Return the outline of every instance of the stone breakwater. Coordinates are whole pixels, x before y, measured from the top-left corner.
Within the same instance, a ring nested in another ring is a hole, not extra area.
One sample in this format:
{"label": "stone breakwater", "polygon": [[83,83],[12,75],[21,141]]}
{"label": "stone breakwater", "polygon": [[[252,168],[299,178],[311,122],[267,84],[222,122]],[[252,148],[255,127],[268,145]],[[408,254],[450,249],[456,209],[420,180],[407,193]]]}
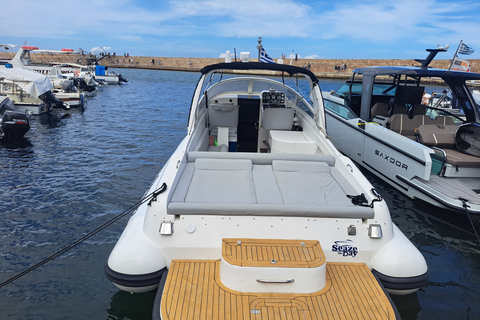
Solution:
{"label": "stone breakwater", "polygon": [[[292,60],[291,64],[300,67],[310,66],[310,70],[319,77],[336,78],[347,78],[351,76],[353,70],[360,67],[377,66],[419,66],[418,62],[408,59],[300,59],[296,60]],[[166,70],[189,71],[198,71],[205,66],[212,64],[224,62],[223,58],[183,58],[161,57],[143,57],[133,56],[129,57],[119,56],[111,56],[110,58],[106,58],[101,61],[103,65],[122,68],[144,68]],[[452,60],[443,60],[434,60],[429,66],[436,68],[448,69]],[[480,72],[480,60],[470,60],[472,72]],[[346,70],[336,70],[335,66],[341,66],[346,64]],[[290,60],[286,59],[283,64],[290,64]],[[251,59],[251,61],[259,61],[256,59]]]}
{"label": "stone breakwater", "polygon": [[[224,62],[224,58],[192,58],[158,57],[132,56],[116,55],[112,54],[100,60],[99,64],[111,67],[120,68],[136,68],[166,70],[198,72],[202,67],[212,64]],[[352,74],[352,70],[356,68],[372,66],[418,66],[419,63],[410,59],[300,59],[296,60],[292,60],[291,64],[299,67],[310,66],[310,70],[319,77],[332,78],[347,78]],[[76,63],[84,65],[89,64],[96,59],[94,55],[84,55],[76,53],[66,54],[47,55],[35,53],[31,55],[33,62],[49,62]],[[448,69],[451,63],[451,59],[439,59],[433,61],[430,66],[436,68]],[[470,59],[471,72],[480,72],[480,59]],[[12,58],[14,54],[6,52],[0,52],[0,59]],[[341,66],[346,64],[346,70],[336,70],[335,66]],[[290,64],[290,59],[285,59],[283,64]],[[257,59],[251,59],[251,61],[257,61]]]}

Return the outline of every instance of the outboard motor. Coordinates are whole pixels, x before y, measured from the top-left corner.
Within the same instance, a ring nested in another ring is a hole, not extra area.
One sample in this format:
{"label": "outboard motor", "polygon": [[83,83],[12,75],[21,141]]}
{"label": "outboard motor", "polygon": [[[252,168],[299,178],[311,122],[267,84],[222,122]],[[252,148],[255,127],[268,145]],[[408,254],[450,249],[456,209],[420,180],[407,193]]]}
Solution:
{"label": "outboard motor", "polygon": [[22,138],[26,132],[30,130],[29,117],[26,113],[19,112],[16,108],[14,104],[8,98],[4,96],[0,96],[0,138],[6,138],[12,140],[18,138]]}
{"label": "outboard motor", "polygon": [[22,138],[25,134],[25,133],[29,131],[30,127],[29,120],[28,116],[24,113],[16,111],[5,111],[2,117],[1,122],[1,128],[4,134],[4,137],[11,140]]}
{"label": "outboard motor", "polygon": [[75,81],[72,79],[68,80],[66,80],[62,82],[62,89],[67,93],[76,93],[78,92]]}
{"label": "outboard motor", "polygon": [[477,123],[469,123],[460,125],[456,132],[456,146],[458,150],[462,152],[473,156],[480,157],[480,125]]}
{"label": "outboard motor", "polygon": [[49,90],[38,97],[44,102],[58,108],[66,108],[66,107],[62,101],[56,98],[54,94]]}
{"label": "outboard motor", "polygon": [[74,81],[78,82],[75,84],[83,91],[88,92],[92,92],[96,90],[95,86],[91,85],[88,85],[84,79],[77,79]]}
{"label": "outboard motor", "polygon": [[124,78],[121,74],[118,74],[119,80],[119,82],[128,82],[128,79]]}

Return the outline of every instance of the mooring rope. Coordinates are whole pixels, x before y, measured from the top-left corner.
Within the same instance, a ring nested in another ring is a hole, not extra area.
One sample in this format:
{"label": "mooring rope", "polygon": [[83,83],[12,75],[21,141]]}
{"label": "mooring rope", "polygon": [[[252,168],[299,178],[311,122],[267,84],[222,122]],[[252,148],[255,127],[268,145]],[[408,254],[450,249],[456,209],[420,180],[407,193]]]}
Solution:
{"label": "mooring rope", "polygon": [[155,200],[157,196],[165,191],[167,187],[164,182],[160,187],[153,192],[145,196],[140,200],[122,213],[87,234],[69,245],[60,250],[36,264],[30,267],[0,284],[0,288],[24,276],[34,270],[50,261],[66,252],[109,226],[127,215],[131,213],[144,203],[150,200],[149,205],[150,205],[152,200]]}
{"label": "mooring rope", "polygon": [[463,204],[463,207],[468,217],[469,221],[477,239],[479,242],[480,244],[480,238],[477,232],[476,228],[470,215],[470,213],[468,209],[471,206],[467,205],[467,203],[468,200],[461,198],[458,199],[461,200]]}

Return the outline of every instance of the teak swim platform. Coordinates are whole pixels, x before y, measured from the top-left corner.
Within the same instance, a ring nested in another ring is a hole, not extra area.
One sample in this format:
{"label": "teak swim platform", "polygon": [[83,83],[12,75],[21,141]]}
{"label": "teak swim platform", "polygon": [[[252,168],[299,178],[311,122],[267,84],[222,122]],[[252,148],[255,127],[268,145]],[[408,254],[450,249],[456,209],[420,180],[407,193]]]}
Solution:
{"label": "teak swim platform", "polygon": [[[326,263],[326,285],[322,290],[308,294],[294,293],[254,293],[235,291],[225,286],[220,279],[221,260],[173,260],[167,278],[161,302],[161,316],[163,320],[184,319],[329,319],[395,319],[395,312],[384,292],[368,268],[365,263]],[[319,256],[323,253],[317,240],[315,245],[296,246],[292,244],[308,241],[279,240],[255,241],[243,238],[239,246],[236,239],[224,240],[222,259],[227,259],[245,266],[269,268],[272,260],[276,260],[286,268],[292,267],[309,268],[310,263],[314,268],[326,262]],[[288,283],[278,284],[288,286]]]}

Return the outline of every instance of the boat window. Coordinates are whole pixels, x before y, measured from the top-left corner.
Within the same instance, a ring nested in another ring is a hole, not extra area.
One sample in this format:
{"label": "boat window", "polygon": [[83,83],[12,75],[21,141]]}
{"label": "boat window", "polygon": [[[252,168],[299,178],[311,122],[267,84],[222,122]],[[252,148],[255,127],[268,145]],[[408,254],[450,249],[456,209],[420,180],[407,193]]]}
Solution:
{"label": "boat window", "polygon": [[299,100],[297,103],[298,107],[305,111],[309,116],[313,118],[314,116],[313,111],[310,105],[307,105],[303,100]]}
{"label": "boat window", "polygon": [[341,117],[345,119],[354,119],[358,118],[349,108],[341,104],[339,104],[329,100],[324,100],[324,102],[325,108],[333,112]]}
{"label": "boat window", "polygon": [[373,95],[389,95],[393,97],[395,94],[396,90],[396,86],[394,86],[390,84],[383,84],[375,83],[373,89]]}
{"label": "boat window", "polygon": [[[335,92],[335,96],[336,95],[342,98],[345,98],[345,96],[349,95],[350,91],[350,83],[346,83]],[[358,83],[356,82],[352,84],[352,93],[355,95],[361,95],[362,91],[362,83]]]}

